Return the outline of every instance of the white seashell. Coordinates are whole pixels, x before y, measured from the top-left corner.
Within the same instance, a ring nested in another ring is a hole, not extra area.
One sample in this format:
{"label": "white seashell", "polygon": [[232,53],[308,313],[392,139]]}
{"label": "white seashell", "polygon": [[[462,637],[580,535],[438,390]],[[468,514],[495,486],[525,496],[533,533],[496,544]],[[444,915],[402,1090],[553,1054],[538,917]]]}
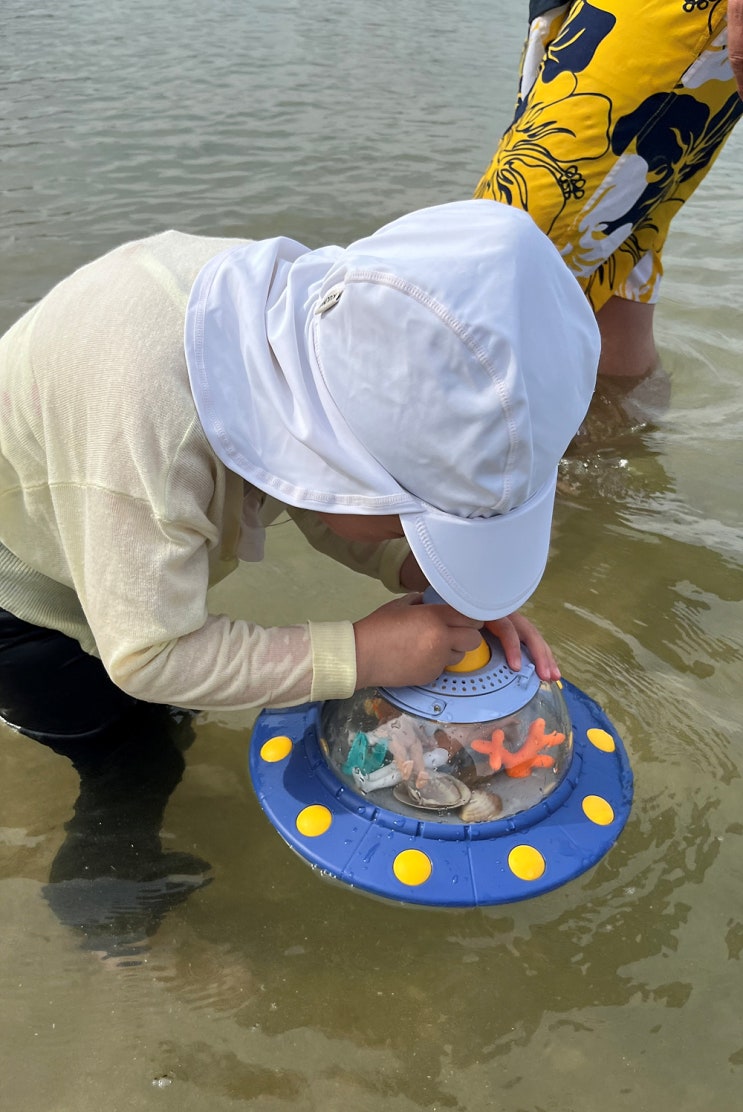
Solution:
{"label": "white seashell", "polygon": [[446,773],[434,772],[420,787],[409,781],[399,784],[393,790],[393,794],[399,801],[418,808],[429,810],[444,810],[456,808],[466,803],[470,797],[470,789],[454,777]]}
{"label": "white seashell", "polygon": [[490,821],[496,818],[502,813],[503,807],[502,800],[497,794],[481,789],[474,789],[471,793],[470,799],[463,806],[459,814],[463,822],[474,823]]}

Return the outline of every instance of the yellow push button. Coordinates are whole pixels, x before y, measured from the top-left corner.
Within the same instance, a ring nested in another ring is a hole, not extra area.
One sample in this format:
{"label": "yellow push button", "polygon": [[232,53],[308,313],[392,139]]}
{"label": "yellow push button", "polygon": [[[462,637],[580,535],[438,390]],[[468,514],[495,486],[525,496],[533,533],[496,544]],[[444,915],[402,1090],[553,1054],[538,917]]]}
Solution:
{"label": "yellow push button", "polygon": [[445,672],[470,672],[475,671],[486,666],[490,660],[491,655],[490,650],[484,638],[483,638],[478,647],[465,653],[464,657],[458,663],[450,665],[445,668]]}
{"label": "yellow push button", "polygon": [[587,795],[582,802],[582,808],[587,818],[594,823],[601,826],[608,825],[614,821],[614,811],[609,802],[597,795]]}
{"label": "yellow push button", "polygon": [[397,855],[392,866],[395,877],[403,884],[410,886],[415,886],[425,883],[432,874],[432,863],[429,857],[421,851],[416,849],[407,849]]}
{"label": "yellow push button", "polygon": [[260,755],[263,760],[270,763],[274,763],[283,760],[290,754],[293,744],[292,739],[287,736],[279,735],[270,738],[263,744],[260,750]]}
{"label": "yellow push button", "polygon": [[297,816],[296,825],[299,832],[306,837],[316,837],[327,832],[332,823],[332,815],[327,807],[318,804],[305,807]]}
{"label": "yellow push button", "polygon": [[595,747],[604,752],[614,752],[617,748],[613,737],[605,730],[598,728],[591,728],[587,730],[587,738]]}
{"label": "yellow push button", "polygon": [[545,871],[546,865],[545,860],[539,851],[531,846],[522,844],[513,848],[508,855],[508,865],[517,878],[527,881],[539,880]]}

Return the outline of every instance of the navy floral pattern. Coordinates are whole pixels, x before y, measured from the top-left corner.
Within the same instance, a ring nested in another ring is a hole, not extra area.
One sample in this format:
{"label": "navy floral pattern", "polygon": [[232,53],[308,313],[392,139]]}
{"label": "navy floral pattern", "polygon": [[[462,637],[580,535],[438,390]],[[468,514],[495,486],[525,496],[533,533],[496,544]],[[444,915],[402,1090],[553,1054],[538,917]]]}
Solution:
{"label": "navy floral pattern", "polygon": [[708,167],[743,110],[743,103],[737,93],[732,93],[719,110],[713,113],[708,107],[687,92],[674,92],[668,96],[657,94],[646,99],[636,111],[618,120],[612,133],[612,148],[615,154],[622,155],[632,144],[648,166],[647,182],[643,191],[618,220],[635,224],[646,218],[660,200],[674,200],[678,189]]}

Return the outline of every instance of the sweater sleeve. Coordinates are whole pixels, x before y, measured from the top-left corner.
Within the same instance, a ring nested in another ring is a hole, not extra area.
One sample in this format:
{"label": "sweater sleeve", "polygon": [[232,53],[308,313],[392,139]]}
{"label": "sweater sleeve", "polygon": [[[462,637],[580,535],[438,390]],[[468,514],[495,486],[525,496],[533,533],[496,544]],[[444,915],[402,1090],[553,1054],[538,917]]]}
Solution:
{"label": "sweater sleeve", "polygon": [[[207,613],[210,557],[219,543],[219,533],[201,505],[191,466],[191,483],[184,486],[181,474],[174,481],[179,485],[178,513],[167,518],[157,514],[146,500],[128,497],[93,486],[73,486],[57,495],[57,512],[63,533],[70,533],[66,545],[75,588],[95,638],[98,651],[112,680],[131,695],[147,701],[177,704],[197,709],[238,709],[264,705],[288,705],[309,700],[348,697],[355,688],[355,646],[351,622],[318,623],[266,628],[245,620]],[[80,536],[91,539],[81,545]]]}

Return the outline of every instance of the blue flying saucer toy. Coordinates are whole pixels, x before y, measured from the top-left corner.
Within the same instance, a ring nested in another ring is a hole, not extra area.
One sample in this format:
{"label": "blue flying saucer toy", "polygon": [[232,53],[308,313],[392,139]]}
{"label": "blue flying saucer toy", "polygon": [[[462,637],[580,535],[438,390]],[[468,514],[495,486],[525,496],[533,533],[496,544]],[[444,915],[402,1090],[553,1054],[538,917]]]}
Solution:
{"label": "blue flying saucer toy", "polygon": [[522,900],[554,889],[591,868],[613,846],[628,818],[632,800],[632,774],[622,740],[597,704],[569,682],[542,683],[524,647],[520,672],[510,670],[498,640],[486,631],[480,646],[428,687],[363,689],[349,699],[260,712],[248,755],[252,782],[262,808],[285,841],[314,868],[357,889],[398,902],[454,908],[494,905]]}

